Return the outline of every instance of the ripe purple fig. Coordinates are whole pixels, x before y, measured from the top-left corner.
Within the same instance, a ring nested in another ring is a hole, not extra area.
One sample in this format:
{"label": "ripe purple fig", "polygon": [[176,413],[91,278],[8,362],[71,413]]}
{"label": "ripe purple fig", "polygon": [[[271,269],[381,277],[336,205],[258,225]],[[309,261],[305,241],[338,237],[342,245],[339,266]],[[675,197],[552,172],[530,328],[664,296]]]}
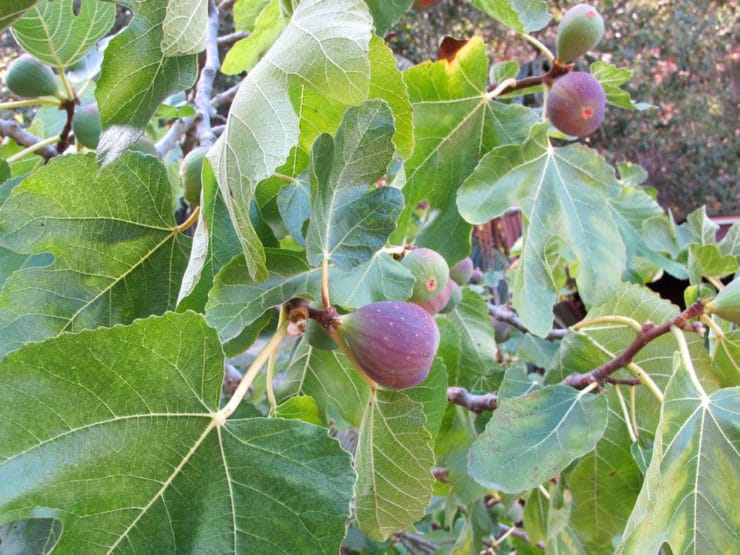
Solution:
{"label": "ripe purple fig", "polygon": [[382,301],[366,305],[354,312],[342,317],[341,324],[337,326],[337,331],[346,342],[363,371],[374,381],[389,388],[400,389],[412,387],[422,382],[428,375],[439,345],[440,337],[436,323],[431,315],[417,304],[399,301]]}
{"label": "ripe purple fig", "polygon": [[473,261],[470,257],[466,257],[458,262],[450,268],[450,278],[458,284],[463,285],[469,281],[474,269],[474,265]]}
{"label": "ripe purple fig", "polygon": [[571,62],[596,46],[604,34],[604,25],[603,18],[593,6],[586,4],[578,4],[567,11],[558,27],[557,36],[557,57],[564,62]]}
{"label": "ripe purple fig", "polygon": [[444,258],[434,250],[427,248],[418,248],[408,252],[400,262],[413,274],[416,279],[412,294],[408,300],[415,303],[428,301],[443,290],[449,278],[449,268]]}
{"label": "ripe purple fig", "polygon": [[606,97],[604,90],[600,82],[589,73],[581,72],[572,72],[556,79],[547,97],[547,116],[555,127],[565,134],[577,137],[583,137],[595,131],[602,123],[605,115]]}
{"label": "ripe purple fig", "polygon": [[447,313],[452,311],[459,305],[462,300],[463,294],[461,287],[459,284],[451,280],[450,285],[450,295],[448,303],[445,306],[439,313]]}

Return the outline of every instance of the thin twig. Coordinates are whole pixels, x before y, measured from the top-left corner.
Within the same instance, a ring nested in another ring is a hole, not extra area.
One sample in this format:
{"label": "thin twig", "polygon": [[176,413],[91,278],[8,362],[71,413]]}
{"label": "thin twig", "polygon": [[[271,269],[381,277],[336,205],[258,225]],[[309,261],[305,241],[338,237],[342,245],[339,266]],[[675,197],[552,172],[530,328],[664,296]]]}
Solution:
{"label": "thin twig", "polygon": [[540,549],[545,549],[544,543],[542,542],[533,543],[525,531],[515,527],[510,527],[502,523],[498,523],[498,525],[505,533],[529,543],[534,546]]}
{"label": "thin twig", "polygon": [[[25,147],[31,147],[42,141],[42,139],[26,131],[18,122],[9,120],[0,120],[0,137],[10,137],[18,144]],[[57,149],[52,145],[47,145],[35,151],[38,155],[47,160],[58,155]]]}
{"label": "thin twig", "polygon": [[[488,303],[488,310],[491,316],[497,320],[503,322],[510,324],[524,333],[529,333],[528,329],[522,322],[514,311],[504,305],[496,305],[492,303]],[[568,330],[566,329],[552,329],[544,339],[551,340],[557,340],[561,339],[567,334]]]}
{"label": "thin twig", "polygon": [[447,397],[448,401],[466,408],[472,412],[479,413],[486,411],[492,411],[496,409],[497,405],[497,393],[493,392],[482,394],[471,394],[465,388],[459,387],[447,387]]}
{"label": "thin twig", "polygon": [[657,326],[651,322],[644,323],[641,330],[632,342],[626,349],[599,367],[589,372],[572,374],[564,379],[562,383],[577,389],[582,389],[593,383],[602,384],[616,371],[629,365],[638,352],[650,342],[662,335],[669,332],[673,326],[683,329],[690,319],[699,317],[704,312],[704,307],[701,301],[697,301],[676,317]]}
{"label": "thin twig", "polygon": [[229,45],[243,39],[248,37],[249,33],[242,31],[236,31],[222,36],[217,39],[218,46]]}

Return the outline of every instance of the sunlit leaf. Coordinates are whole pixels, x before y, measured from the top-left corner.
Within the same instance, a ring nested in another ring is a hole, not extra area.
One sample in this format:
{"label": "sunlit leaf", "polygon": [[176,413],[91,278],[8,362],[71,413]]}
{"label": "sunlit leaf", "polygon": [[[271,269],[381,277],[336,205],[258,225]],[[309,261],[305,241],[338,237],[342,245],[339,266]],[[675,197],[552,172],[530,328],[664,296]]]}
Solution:
{"label": "sunlit leaf", "polygon": [[580,295],[589,303],[602,302],[615,290],[625,267],[625,248],[607,204],[621,190],[612,168],[594,151],[578,144],[554,148],[547,138],[547,124],[532,126],[530,138],[521,145],[502,146],[487,154],[461,188],[458,195],[458,205],[463,216],[472,223],[484,223],[502,214],[514,204],[521,205],[524,222],[524,232],[519,265],[513,284],[513,303],[524,324],[536,335],[546,336],[552,324],[551,308],[555,303],[559,287],[546,258],[547,247],[554,242],[567,244],[569,256],[580,262],[576,278]]}
{"label": "sunlit leaf", "polygon": [[26,347],[0,362],[0,391],[4,402],[0,410],[0,522],[30,517],[37,506],[64,525],[56,550],[60,552],[108,553],[118,549],[157,553],[217,551],[223,553],[274,553],[278,537],[281,549],[290,552],[337,552],[344,534],[353,482],[349,456],[322,428],[295,420],[252,418],[222,422],[217,416],[224,365],[219,339],[198,314],[169,314],[114,328],[71,334]]}
{"label": "sunlit leaf", "polygon": [[540,30],[548,24],[551,18],[548,9],[548,4],[543,0],[471,0],[473,5],[501,23],[516,31],[529,33]]}
{"label": "sunlit leaf", "polygon": [[273,44],[285,26],[281,12],[279,0],[270,0],[259,13],[254,22],[254,28],[248,36],[236,42],[225,56],[221,70],[224,74],[235,75],[252,69]]}
{"label": "sunlit leaf", "polygon": [[411,6],[414,0],[368,0],[367,3],[375,23],[375,31],[379,36],[384,36],[402,15],[406,13]]}
{"label": "sunlit leaf", "polygon": [[206,32],[208,21],[208,0],[197,0],[193,2],[182,2],[178,0],[168,0],[166,14],[162,24],[163,35],[161,45],[162,53],[167,57],[201,53],[206,48]]}
{"label": "sunlit leaf", "polygon": [[740,468],[737,463],[740,440],[737,423],[740,415],[740,391],[737,387],[719,390],[708,395],[677,354],[675,360],[676,370],[666,389],[650,465],[643,486],[616,552],[630,554],[657,553],[665,541],[673,553],[729,553],[728,548],[738,544],[738,505],[735,485],[740,481]]}
{"label": "sunlit leaf", "polygon": [[191,242],[177,229],[172,212],[172,195],[164,166],[154,157],[130,153],[100,171],[93,154],[60,156],[24,180],[0,208],[0,246],[27,255],[52,254],[55,262],[41,267],[28,267],[15,272],[7,279],[0,295],[0,357],[28,341],[39,341],[60,333],[128,322],[173,308]]}

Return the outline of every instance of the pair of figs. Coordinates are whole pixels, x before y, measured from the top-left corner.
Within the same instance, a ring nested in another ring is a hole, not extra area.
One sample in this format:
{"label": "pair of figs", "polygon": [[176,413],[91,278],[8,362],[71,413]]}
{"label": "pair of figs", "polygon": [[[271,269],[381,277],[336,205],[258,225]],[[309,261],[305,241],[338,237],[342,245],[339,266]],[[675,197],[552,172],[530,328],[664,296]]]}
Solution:
{"label": "pair of figs", "polygon": [[412,387],[419,384],[428,376],[439,345],[440,335],[433,315],[456,305],[462,297],[460,285],[468,282],[473,272],[473,264],[471,258],[465,258],[450,269],[442,256],[432,249],[418,248],[407,253],[401,263],[409,269],[416,279],[412,294],[408,301],[384,301],[368,304],[342,318],[337,330],[349,347],[362,371],[374,381],[386,387],[400,389]]}
{"label": "pair of figs", "polygon": [[[547,98],[546,112],[549,119],[556,128],[565,134],[576,137],[583,137],[592,133],[601,125],[604,119],[606,104],[606,94],[600,82],[590,74],[583,72],[571,72],[555,80]],[[557,38],[557,56],[562,63],[570,62],[583,55],[597,45],[604,33],[604,23],[602,17],[594,7],[587,4],[578,4],[566,12],[558,27]]]}

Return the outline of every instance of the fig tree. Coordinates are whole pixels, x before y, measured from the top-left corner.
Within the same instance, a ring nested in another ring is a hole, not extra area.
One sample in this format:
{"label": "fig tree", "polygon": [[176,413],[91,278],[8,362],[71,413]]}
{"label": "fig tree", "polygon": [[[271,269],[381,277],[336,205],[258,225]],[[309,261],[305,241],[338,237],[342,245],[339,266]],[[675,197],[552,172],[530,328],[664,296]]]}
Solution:
{"label": "fig tree", "polygon": [[100,114],[96,104],[91,104],[77,111],[74,116],[72,125],[75,136],[78,143],[90,149],[96,149],[99,141],[102,127]]}
{"label": "fig tree", "polygon": [[411,302],[424,302],[429,300],[440,292],[445,286],[449,277],[449,268],[444,258],[434,250],[427,248],[417,248],[407,253],[401,262],[412,273],[416,280],[411,297],[407,300]]}
{"label": "fig tree", "polygon": [[458,262],[450,268],[450,278],[458,284],[463,285],[469,281],[474,269],[474,263],[470,257],[466,257]]}
{"label": "fig tree", "polygon": [[604,34],[604,23],[602,17],[594,7],[587,4],[578,4],[567,11],[559,24],[557,32],[557,57],[564,62],[570,62],[581,56],[596,46]]}
{"label": "fig tree", "polygon": [[555,80],[553,85],[547,97],[547,116],[555,127],[565,134],[577,137],[583,137],[593,132],[600,126],[604,119],[606,103],[606,96],[603,88],[599,81],[590,74],[583,72],[571,72]]}
{"label": "fig tree", "polygon": [[204,157],[209,149],[203,147],[199,147],[190,151],[183,160],[180,167],[180,179],[186,201],[193,206],[200,204],[200,200],[202,184],[201,175]]}
{"label": "fig tree", "polygon": [[31,98],[43,96],[56,96],[60,93],[57,79],[50,67],[44,64],[29,54],[23,54],[14,60],[8,67],[5,77],[6,86],[11,92],[20,97]]}
{"label": "fig tree", "polygon": [[341,323],[337,327],[337,331],[346,342],[363,371],[374,381],[386,387],[400,389],[412,387],[422,382],[428,375],[439,345],[440,335],[436,323],[431,315],[417,304],[400,301],[382,301],[366,305],[354,312],[342,317]]}

